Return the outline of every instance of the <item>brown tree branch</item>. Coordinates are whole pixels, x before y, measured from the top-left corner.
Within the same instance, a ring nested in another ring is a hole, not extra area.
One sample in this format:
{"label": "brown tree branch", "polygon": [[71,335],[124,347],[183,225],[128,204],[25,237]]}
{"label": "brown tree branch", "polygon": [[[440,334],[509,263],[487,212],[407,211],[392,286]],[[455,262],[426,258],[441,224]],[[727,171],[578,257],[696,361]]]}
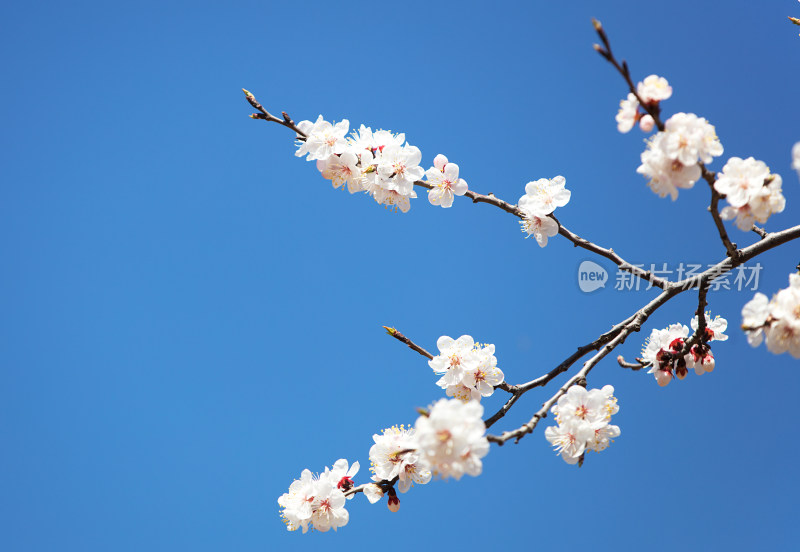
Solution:
{"label": "brown tree branch", "polygon": [[[598,351],[583,366],[581,370],[564,384],[534,415],[529,422],[517,429],[505,432],[499,436],[487,435],[488,440],[501,445],[512,438],[518,442],[524,435],[531,433],[542,418],[546,417],[549,410],[572,385],[585,381],[586,375],[607,355],[619,345],[633,332],[638,331],[650,315],[671,298],[692,287],[698,287],[698,330],[687,343],[693,339],[699,340],[700,331],[705,329],[704,311],[709,283],[714,279],[762,253],[800,236],[800,225],[775,233],[764,233],[762,240],[755,244],[740,250],[730,240],[719,216],[718,201],[724,197],[716,191],[713,185],[715,175],[700,164],[704,179],[710,184],[712,196],[709,208],[729,257],[699,275],[676,282],[660,278],[625,261],[611,249],[603,248],[575,234],[562,225],[555,217],[550,215],[559,225],[559,233],[576,245],[613,261],[620,269],[650,282],[664,291],[644,307],[592,342],[582,346],[555,368],[546,374],[524,384],[514,386],[504,382],[496,387],[512,393],[510,399],[492,416],[485,421],[487,428],[503,417],[522,395],[531,389],[545,385],[591,351]],[[525,219],[527,215],[522,209],[491,194],[486,195],[470,191],[464,195],[476,203],[486,203],[499,208],[521,219]],[[306,138],[285,112],[283,121],[269,114],[248,91],[244,91],[249,103],[260,112],[254,118],[275,122],[295,131],[300,139]],[[611,52],[607,37],[598,22],[596,27],[607,49],[598,47],[598,51],[620,71],[632,92],[638,97],[625,61],[620,66]],[[393,328],[385,327],[388,333],[428,359],[434,358],[430,353]],[[639,97],[640,103],[652,116],[662,131],[663,125],[658,117],[658,111],[642,103]],[[433,187],[425,181],[415,181],[415,185],[428,189]],[[617,359],[624,367],[639,369],[645,366],[627,365]],[[360,492],[362,487],[350,492]]]}
{"label": "brown tree branch", "polygon": [[[669,285],[669,281],[663,278],[658,277],[626,261],[610,248],[604,248],[579,236],[566,228],[553,216],[549,216],[559,224],[559,233],[573,243],[576,247],[580,247],[604,257],[615,263],[619,269],[632,274],[649,282],[654,286],[664,289]],[[464,195],[475,203],[486,203],[499,208],[523,220],[527,217],[526,213],[516,205],[507,202],[490,193],[485,195],[469,190]],[[248,102],[261,112],[256,118],[278,123],[295,131],[302,140],[306,135],[296,127],[289,116],[284,112],[285,121],[273,116],[266,111],[250,92],[245,90],[245,94]],[[432,189],[432,185],[424,181],[415,181],[414,185],[427,189]]]}
{"label": "brown tree branch", "polygon": [[434,355],[433,355],[424,349],[413,342],[396,329],[391,327],[383,326],[387,333],[399,341],[405,344],[410,348],[430,360],[434,358]]}

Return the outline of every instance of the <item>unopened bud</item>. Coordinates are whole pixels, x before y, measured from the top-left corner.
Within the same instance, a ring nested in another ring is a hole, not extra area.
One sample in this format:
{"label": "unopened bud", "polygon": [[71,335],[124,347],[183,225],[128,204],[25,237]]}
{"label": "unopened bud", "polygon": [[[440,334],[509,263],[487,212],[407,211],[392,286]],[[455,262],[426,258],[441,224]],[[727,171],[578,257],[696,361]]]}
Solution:
{"label": "unopened bud", "polygon": [[387,505],[390,511],[395,512],[399,510],[400,506],[400,502],[398,497],[394,488],[390,488],[388,492],[388,496]]}
{"label": "unopened bud", "polygon": [[651,132],[655,124],[653,117],[648,114],[641,117],[639,123],[640,129],[644,132]]}
{"label": "unopened bud", "polygon": [[598,32],[600,32],[602,29],[602,25],[600,21],[594,18],[592,18],[592,22],[594,29]]}
{"label": "unopened bud", "polygon": [[659,386],[663,387],[669,384],[673,377],[671,372],[666,370],[657,370],[655,373],[655,378]]}

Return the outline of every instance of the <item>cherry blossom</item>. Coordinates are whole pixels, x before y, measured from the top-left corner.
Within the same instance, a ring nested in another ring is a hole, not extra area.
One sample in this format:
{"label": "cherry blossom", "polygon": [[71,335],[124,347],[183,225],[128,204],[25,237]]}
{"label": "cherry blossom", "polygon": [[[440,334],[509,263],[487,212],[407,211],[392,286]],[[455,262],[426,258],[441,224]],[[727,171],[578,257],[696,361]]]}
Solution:
{"label": "cherry blossom", "polygon": [[489,451],[489,444],[484,435],[486,429],[482,417],[484,410],[480,403],[474,401],[464,402],[454,399],[442,399],[434,403],[427,414],[419,417],[415,425],[421,455],[429,464],[434,474],[444,478],[453,477],[458,480],[465,474],[476,476],[482,472],[482,459]]}
{"label": "cherry blossom", "polygon": [[620,107],[615,119],[617,123],[617,128],[620,133],[627,133],[632,129],[639,117],[638,109],[639,105],[638,101],[633,93],[629,93],[626,99],[620,100]]}
{"label": "cherry blossom", "polygon": [[484,346],[476,345],[474,351],[478,359],[478,364],[476,368],[472,370],[465,369],[462,380],[462,384],[468,389],[473,390],[478,394],[476,399],[475,393],[471,393],[471,399],[481,400],[480,397],[487,397],[493,394],[494,388],[504,380],[504,374],[497,366],[497,359],[494,355],[495,347],[492,343]]}
{"label": "cherry blossom", "polygon": [[724,194],[729,205],[724,208],[720,214],[721,218],[725,220],[736,219],[736,226],[744,231],[749,231],[755,222],[765,223],[772,214],[782,212],[785,206],[785,199],[781,191],[782,179],[778,174],[770,174],[770,169],[766,164],[751,157],[744,160],[733,156],[726,164],[713,185],[720,194]]}
{"label": "cherry blossom", "polygon": [[794,144],[792,151],[792,168],[796,170],[800,177],[800,141]]}
{"label": "cherry blossom", "polygon": [[637,92],[640,98],[646,103],[657,103],[672,96],[672,89],[668,82],[664,77],[660,77],[656,75],[650,75],[637,85]]}
{"label": "cherry blossom", "polygon": [[359,159],[357,154],[347,151],[338,156],[333,155],[326,159],[317,161],[317,166],[324,178],[331,180],[334,188],[338,188],[346,183],[348,190],[351,194],[356,192],[363,191],[363,175],[361,169],[358,165]]}
{"label": "cherry blossom", "polygon": [[[354,485],[353,477],[357,474],[360,468],[360,464],[356,461],[349,468],[347,459],[340,459],[335,462],[333,467],[330,471],[326,473],[331,483],[336,485],[337,488],[345,492],[351,489]],[[346,498],[352,499],[354,495],[350,495]]]}
{"label": "cherry blossom", "polygon": [[650,336],[646,341],[642,353],[642,360],[651,366],[648,373],[653,373],[659,386],[665,386],[671,381],[673,376],[683,379],[688,372],[687,362],[691,362],[691,354],[683,351],[685,340],[689,334],[689,330],[684,324],[673,324],[665,329],[653,329]]}
{"label": "cherry blossom", "polygon": [[676,160],[686,166],[695,164],[699,161],[706,163],[711,162],[713,158],[722,155],[723,148],[716,134],[714,126],[703,118],[691,113],[676,113],[665,122],[665,129],[666,137],[664,149],[670,159]]}
{"label": "cherry blossom", "polygon": [[467,191],[467,183],[463,179],[459,178],[459,167],[454,163],[449,163],[447,159],[444,155],[440,154],[434,158],[434,166],[426,171],[425,175],[429,183],[434,187],[428,191],[428,199],[432,205],[439,205],[444,208],[451,207],[455,196],[463,196]]}
{"label": "cherry blossom", "polygon": [[[620,107],[616,117],[618,132],[625,133],[629,132],[638,120],[641,131],[650,132],[654,127],[655,121],[651,115],[639,111],[640,106],[635,94],[629,93],[626,99],[620,100]],[[665,78],[654,75],[650,75],[637,85],[637,94],[647,105],[655,104],[670,97],[672,93],[672,89]]]}
{"label": "cherry blossom", "polygon": [[[707,313],[705,313],[706,333],[709,337],[709,341],[723,341],[727,340],[729,336],[723,333],[726,329],[728,324],[727,320],[718,315],[713,318]],[[697,316],[695,315],[690,324],[692,330],[696,332],[699,325]]]}
{"label": "cherry blossom", "polygon": [[389,191],[395,191],[402,195],[409,195],[413,190],[414,181],[421,179],[425,171],[419,165],[421,158],[421,152],[417,147],[408,145],[402,147],[397,145],[389,145],[382,150],[382,154],[377,160],[377,172],[380,179],[377,183],[378,186]]}
{"label": "cherry blossom", "polygon": [[537,242],[540,247],[545,247],[548,242],[548,238],[558,234],[558,224],[551,218],[547,216],[539,217],[529,213],[524,220],[520,221],[522,227],[522,231],[527,233],[527,237],[534,236]]}
{"label": "cherry blossom", "polygon": [[565,206],[569,201],[571,196],[571,192],[565,188],[565,178],[559,175],[551,179],[542,178],[536,181],[529,182],[525,188],[525,195],[521,197],[518,203],[520,208],[526,212],[536,216],[541,217],[553,213],[556,208]]}
{"label": "cherry blossom", "polygon": [[660,132],[648,141],[648,146],[641,156],[641,164],[636,171],[649,179],[648,184],[652,191],[663,198],[669,195],[674,202],[678,198],[678,189],[687,189],[692,188],[694,184],[701,176],[701,168],[696,164],[685,165],[669,156],[666,151],[667,133]]}
{"label": "cherry blossom", "polygon": [[743,321],[742,328],[745,332],[747,336],[748,342],[751,346],[756,347],[763,341],[764,333],[763,329],[769,316],[769,299],[764,293],[756,293],[753,299],[744,305],[742,312]]}
{"label": "cherry blossom", "polygon": [[610,425],[611,416],[619,411],[617,400],[613,395],[614,388],[608,384],[601,389],[588,390],[578,385],[573,385],[558,400],[551,410],[555,416],[558,425],[546,428],[545,437],[568,464],[576,464],[587,449],[598,452],[606,449],[611,441],[622,433],[618,426]]}
{"label": "cherry blossom", "polygon": [[328,159],[331,155],[344,153],[347,147],[346,135],[349,127],[349,121],[345,119],[334,125],[324,119],[320,114],[317,121],[313,124],[308,121],[302,121],[297,127],[307,134],[306,140],[300,143],[300,147],[294,155],[301,157],[307,154],[307,160]]}
{"label": "cherry blossom", "polygon": [[336,478],[344,474],[344,478],[348,478],[358,472],[358,462],[354,463],[352,468],[348,470],[347,461],[342,459],[334,463],[334,470],[326,469],[322,474],[315,476],[307,469],[303,470],[300,479],[294,481],[289,487],[289,491],[278,498],[278,503],[282,510],[281,515],[288,530],[293,531],[299,529],[304,533],[311,527],[321,532],[325,532],[332,528],[336,530],[348,523],[349,515],[344,506],[346,501],[343,490],[337,485]]}
{"label": "cherry blossom", "polygon": [[460,384],[465,373],[477,368],[480,361],[474,350],[475,343],[472,337],[468,335],[463,335],[456,340],[448,336],[441,336],[436,342],[440,353],[427,362],[435,373],[443,375],[437,382],[437,386],[444,388],[448,386]]}
{"label": "cherry blossom", "polygon": [[421,459],[417,450],[419,446],[414,429],[394,426],[384,430],[382,434],[373,435],[374,444],[369,451],[369,455],[374,481],[389,480],[398,477],[398,490],[402,493],[406,493],[413,483],[426,484],[431,480],[431,472]]}
{"label": "cherry blossom", "polygon": [[759,345],[765,337],[767,348],[770,352],[777,354],[788,352],[795,358],[800,358],[800,274],[794,273],[789,276],[790,283],[789,287],[782,289],[768,301],[764,294],[757,293],[753,299],[745,305],[742,312],[743,320],[742,328],[747,334],[749,343],[754,347]]}

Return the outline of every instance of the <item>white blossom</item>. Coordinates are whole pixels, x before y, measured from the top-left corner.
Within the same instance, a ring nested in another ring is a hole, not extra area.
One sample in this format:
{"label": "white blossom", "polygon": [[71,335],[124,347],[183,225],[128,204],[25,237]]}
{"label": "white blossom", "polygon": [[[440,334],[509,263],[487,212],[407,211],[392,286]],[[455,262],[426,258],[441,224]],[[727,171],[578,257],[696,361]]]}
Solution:
{"label": "white blossom", "polygon": [[364,181],[362,171],[359,166],[359,157],[353,152],[347,151],[338,156],[333,155],[326,159],[317,161],[317,166],[324,178],[331,180],[334,188],[338,188],[346,183],[348,190],[351,194],[356,192],[363,191],[363,183]]}
{"label": "white blossom", "polygon": [[463,335],[458,340],[454,340],[448,336],[441,336],[436,344],[441,353],[429,361],[429,366],[438,374],[442,374],[441,378],[437,381],[437,385],[446,390],[447,395],[465,402],[473,400],[478,401],[483,397],[493,395],[494,387],[504,381],[504,374],[497,366],[497,359],[494,354],[496,347],[492,344],[485,344],[475,343],[471,336]]}
{"label": "white blossom", "polygon": [[307,154],[307,160],[328,159],[331,155],[345,153],[347,146],[347,141],[345,137],[348,131],[349,121],[345,119],[334,125],[327,121],[320,115],[316,122],[312,124],[308,121],[302,121],[297,127],[307,134],[306,140],[301,144],[295,155],[301,157]]}
{"label": "white blossom", "polygon": [[408,212],[410,208],[410,199],[416,198],[417,196],[414,190],[411,190],[409,194],[405,195],[399,192],[378,187],[372,189],[371,194],[377,203],[392,208],[396,211],[398,209],[404,213]]}
{"label": "white blossom", "polygon": [[800,274],[795,273],[790,275],[790,287],[780,290],[768,304],[769,313],[765,323],[765,330],[766,344],[769,351],[776,354],[788,352],[795,358],[800,358]]}
{"label": "white blossom", "polygon": [[[462,384],[471,390],[475,390],[478,394],[477,401],[482,397],[487,397],[493,394],[494,387],[500,384],[504,379],[504,374],[497,366],[497,359],[494,354],[496,347],[492,344],[488,344],[483,346],[476,344],[474,352],[478,360],[478,365],[473,370],[465,369],[462,380]],[[475,394],[471,392],[471,399],[475,399]]]}
{"label": "white blossom", "polygon": [[666,139],[664,149],[670,159],[676,160],[686,166],[695,164],[699,161],[706,163],[711,162],[713,158],[722,155],[723,148],[717,137],[714,126],[692,113],[676,113],[665,122]]}
{"label": "white blossom", "polygon": [[764,327],[770,314],[769,301],[768,297],[764,294],[759,292],[755,294],[754,298],[744,305],[742,312],[743,321],[742,328],[745,332],[747,336],[748,342],[751,346],[756,347],[762,343],[764,336]]}
{"label": "white blossom", "polygon": [[304,533],[311,527],[319,531],[324,532],[332,528],[335,530],[347,524],[350,516],[344,506],[346,502],[343,490],[337,485],[337,480],[348,479],[358,471],[358,462],[354,463],[352,468],[348,469],[347,460],[341,459],[334,464],[334,470],[327,469],[321,474],[315,477],[308,469],[304,469],[300,479],[295,480],[289,487],[289,491],[278,498],[278,503],[282,510],[281,515],[288,530],[293,531],[299,529]]}
{"label": "white blossom", "polygon": [[386,190],[394,191],[407,197],[413,190],[414,182],[424,176],[424,171],[419,165],[421,158],[421,152],[417,147],[408,145],[402,147],[394,144],[385,147],[377,160],[377,173],[380,178],[376,185]]}
{"label": "white blossom", "polygon": [[723,148],[716,135],[714,127],[704,119],[693,114],[677,113],[665,122],[665,131],[658,133],[648,141],[648,147],[641,155],[642,164],[636,171],[648,178],[650,188],[662,198],[669,194],[673,201],[677,199],[679,188],[691,188],[702,174],[698,162],[709,163],[714,157],[722,154]]}
{"label": "white blossom", "polygon": [[646,103],[656,103],[669,98],[672,94],[672,89],[668,82],[664,77],[660,77],[656,75],[650,75],[637,85],[637,92],[640,98]]}
{"label": "white blossom", "polygon": [[593,428],[589,424],[574,420],[555,426],[550,426],[545,429],[545,437],[568,464],[576,464],[585,450],[587,441],[593,438],[594,434]]}
{"label": "white blossom", "polygon": [[432,479],[430,471],[418,452],[419,445],[413,428],[407,428],[394,426],[384,430],[382,434],[373,435],[374,444],[369,451],[369,455],[374,481],[389,480],[398,477],[398,490],[402,493],[406,493],[413,483],[426,484]]}
{"label": "white blossom", "polygon": [[[349,466],[347,459],[340,459],[335,462],[333,467],[329,470],[326,468],[325,474],[329,479],[331,483],[344,492],[350,490],[354,485],[353,477],[358,473],[360,466],[358,460]],[[350,495],[346,498],[352,499],[354,495]]]}
{"label": "white blossom", "polygon": [[[727,320],[718,315],[713,318],[707,313],[704,314],[706,325],[706,332],[710,337],[709,341],[724,341],[728,339],[728,336],[723,333],[726,329],[728,324]],[[699,324],[697,315],[695,315],[690,324],[692,331],[696,332]]]}
{"label": "white blossom", "polygon": [[715,189],[721,194],[725,194],[728,205],[720,213],[721,218],[725,220],[736,219],[736,226],[744,231],[749,231],[755,222],[765,223],[772,214],[782,212],[785,206],[785,199],[782,193],[782,178],[776,174],[770,174],[769,168],[766,164],[751,157],[744,160],[734,156],[727,162],[714,184]]}
{"label": "white blossom", "polygon": [[554,414],[558,425],[546,428],[545,437],[568,464],[576,464],[587,449],[598,452],[606,449],[611,441],[622,433],[618,426],[610,425],[611,416],[619,411],[617,400],[613,395],[614,388],[608,384],[601,389],[586,390],[583,386],[572,385],[551,409]]}
{"label": "white blossom", "polygon": [[687,364],[691,365],[693,361],[692,355],[688,352],[683,352],[685,341],[689,334],[689,330],[684,324],[673,324],[665,329],[653,329],[650,336],[646,341],[642,353],[642,360],[651,365],[648,372],[653,374],[659,386],[665,386],[672,380],[673,376],[683,379],[688,372]]}
{"label": "white blossom", "polygon": [[641,156],[641,164],[636,171],[649,179],[648,184],[652,191],[663,198],[669,195],[674,202],[678,198],[678,189],[687,189],[692,188],[694,184],[701,176],[701,168],[695,163],[685,165],[669,156],[666,150],[667,133],[659,132],[648,141],[648,146]]}
{"label": "white blossom", "polygon": [[538,217],[542,217],[553,213],[556,208],[565,206],[569,201],[571,196],[571,192],[565,188],[565,178],[560,175],[550,179],[543,178],[536,181],[529,182],[525,188],[525,195],[521,197],[518,204],[520,208],[527,213]]}
{"label": "white blossom", "polygon": [[796,142],[792,149],[792,168],[798,171],[800,175],[800,142]]}
{"label": "white blossom", "polygon": [[459,178],[459,168],[457,164],[448,162],[447,157],[439,153],[434,160],[434,166],[426,171],[425,175],[428,182],[434,187],[428,191],[428,198],[431,204],[435,205],[439,205],[444,208],[448,208],[452,206],[455,195],[462,196],[468,191],[467,183],[463,179]]}
{"label": "white blossom", "polygon": [[484,435],[486,429],[482,417],[484,409],[477,401],[464,402],[454,399],[442,399],[432,405],[427,415],[419,416],[415,425],[421,455],[429,464],[433,472],[443,478],[453,477],[459,479],[465,474],[476,476],[482,472],[482,459],[489,451],[489,444]]}
{"label": "white blossom", "polygon": [[626,133],[631,130],[639,117],[638,109],[639,105],[638,101],[633,93],[629,93],[626,99],[620,100],[620,107],[615,119],[617,123],[617,128],[620,133]]}
{"label": "white blossom", "polygon": [[480,361],[474,350],[475,343],[472,337],[468,335],[463,335],[455,340],[448,336],[442,336],[436,341],[440,354],[432,358],[428,363],[435,373],[443,375],[437,382],[437,385],[443,388],[461,383],[464,374],[477,368]]}
{"label": "white blossom", "polygon": [[377,484],[371,483],[365,486],[363,492],[365,496],[372,505],[379,500],[383,495],[383,491]]}
{"label": "white blossom", "polygon": [[524,220],[520,221],[522,227],[522,231],[527,233],[527,237],[534,236],[537,242],[540,247],[545,247],[548,242],[548,238],[555,236],[558,232],[558,225],[553,219],[548,216],[544,216],[540,217],[529,213]]}

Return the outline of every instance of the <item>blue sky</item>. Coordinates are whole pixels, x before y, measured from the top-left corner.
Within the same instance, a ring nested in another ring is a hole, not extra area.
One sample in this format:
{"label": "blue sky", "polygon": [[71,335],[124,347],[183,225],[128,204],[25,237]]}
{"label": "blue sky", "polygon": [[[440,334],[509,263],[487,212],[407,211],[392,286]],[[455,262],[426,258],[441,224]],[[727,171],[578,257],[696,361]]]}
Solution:
{"label": "blue sky", "polygon": [[[422,195],[406,215],[388,212],[368,198],[334,191],[311,164],[296,158],[289,130],[249,119],[241,87],[250,89],[268,109],[300,119],[333,118],[406,133],[428,167],[439,152],[458,163],[471,188],[516,202],[528,181],[563,174],[573,198],[557,215],[568,228],[640,264],[711,263],[724,255],[706,210],[709,192],[700,184],[673,202],[655,196],[635,172],[644,143],[639,130],[621,136],[613,121],[625,84],[593,50],[592,16],[603,21],[618,55],[627,59],[637,81],[654,72],[668,78],[675,91],[664,112],[692,111],[714,123],[726,153],[710,167],[718,171],[729,156],[755,156],[783,176],[787,208],[766,225],[772,231],[798,223],[800,184],[790,166],[790,147],[800,139],[797,92],[800,87],[800,36],[785,16],[800,14],[795,1],[667,2],[346,3],[235,3],[143,2],[133,6],[94,2],[7,3],[0,10],[3,66],[0,209],[0,375],[0,549],[8,551],[406,549],[591,547],[597,549],[786,549],[796,542],[796,390],[800,382],[797,360],[749,347],[739,329],[741,307],[755,292],[722,290],[709,296],[710,310],[729,319],[731,339],[715,347],[715,373],[658,388],[650,375],[622,370],[610,358],[592,371],[589,386],[615,385],[622,434],[606,452],[592,455],[580,470],[559,460],[543,437],[545,423],[518,444],[491,448],[480,477],[414,487],[396,515],[359,497],[349,504],[350,524],[335,534],[289,534],[280,521],[276,499],[305,467],[318,471],[342,457],[363,464],[357,482],[365,482],[372,434],[394,424],[414,422],[416,409],[442,396],[424,359],[383,334],[382,325],[394,326],[430,350],[440,335],[469,335],[496,346],[499,364],[512,384],[537,377],[652,298],[655,291],[578,290],[576,269],[583,260],[595,260],[614,276],[614,266],[555,237],[545,250],[523,237],[514,218],[496,209],[459,200],[450,210],[434,209]],[[764,254],[758,289],[770,295],[785,286],[800,257],[800,243]],[[633,358],[651,329],[690,320],[696,298],[686,293],[662,309],[618,351]],[[493,431],[518,427],[555,391],[550,388],[527,394]],[[756,238],[729,227],[740,246]],[[504,401],[500,392],[484,402],[492,412]]]}

